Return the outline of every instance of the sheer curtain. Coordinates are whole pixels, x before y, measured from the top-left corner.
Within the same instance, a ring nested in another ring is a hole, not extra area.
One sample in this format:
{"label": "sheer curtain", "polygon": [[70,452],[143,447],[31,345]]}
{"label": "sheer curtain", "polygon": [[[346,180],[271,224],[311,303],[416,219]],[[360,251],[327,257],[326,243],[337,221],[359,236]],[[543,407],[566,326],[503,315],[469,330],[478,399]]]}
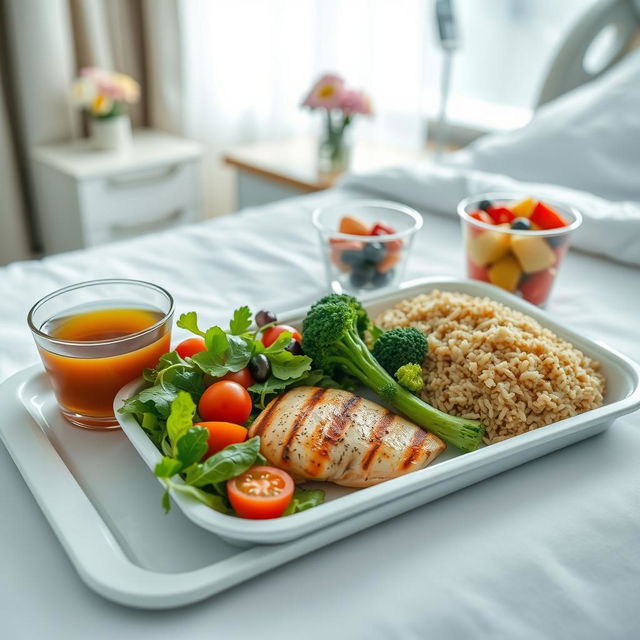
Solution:
{"label": "sheer curtain", "polygon": [[312,133],[320,128],[319,116],[298,108],[304,94],[318,75],[326,71],[334,71],[344,76],[348,83],[370,93],[377,116],[369,122],[360,119],[353,135],[391,142],[397,146],[420,145],[424,137],[421,109],[427,3],[422,0],[282,0],[236,0],[232,2],[211,2],[207,0],[186,0],[181,3],[181,25],[184,59],[184,127],[187,135],[205,142],[208,149],[207,172],[208,210],[217,213],[230,210],[230,177],[218,160],[220,153],[239,143],[284,138],[295,134]]}

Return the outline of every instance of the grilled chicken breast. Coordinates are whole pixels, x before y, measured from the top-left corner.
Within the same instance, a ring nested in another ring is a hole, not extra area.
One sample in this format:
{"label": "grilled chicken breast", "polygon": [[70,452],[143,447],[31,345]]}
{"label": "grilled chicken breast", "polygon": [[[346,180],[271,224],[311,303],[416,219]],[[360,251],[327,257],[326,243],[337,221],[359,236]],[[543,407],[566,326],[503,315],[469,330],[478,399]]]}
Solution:
{"label": "grilled chicken breast", "polygon": [[347,487],[366,487],[425,467],[445,449],[446,445],[437,437],[375,403],[342,390],[313,387],[297,387],[274,399],[250,426],[249,436],[261,436],[261,452],[271,464],[287,471],[298,481],[305,480],[329,481]]}

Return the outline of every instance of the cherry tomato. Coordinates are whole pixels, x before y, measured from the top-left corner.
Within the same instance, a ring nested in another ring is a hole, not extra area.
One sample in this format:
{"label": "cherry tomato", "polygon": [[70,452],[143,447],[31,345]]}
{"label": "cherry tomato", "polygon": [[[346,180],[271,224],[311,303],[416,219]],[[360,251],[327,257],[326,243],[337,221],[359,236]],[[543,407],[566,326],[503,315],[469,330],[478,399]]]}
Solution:
{"label": "cherry tomato", "polygon": [[237,372],[229,372],[222,377],[221,380],[226,380],[238,383],[244,388],[248,388],[254,384],[254,380],[248,367],[246,367]]}
{"label": "cherry tomato", "polygon": [[244,442],[247,436],[248,430],[241,426],[233,423],[220,421],[199,422],[194,426],[199,426],[207,429],[209,433],[207,441],[208,445],[208,449],[203,458],[204,460],[229,445]]}
{"label": "cherry tomato", "polygon": [[301,340],[301,334],[294,328],[288,325],[277,325],[267,329],[262,335],[261,341],[265,347],[269,347],[283,332],[287,331],[291,333],[292,338],[300,342]]}
{"label": "cherry tomato", "polygon": [[191,357],[198,353],[206,350],[206,347],[204,339],[200,337],[194,337],[182,341],[175,349],[175,350],[181,358]]}
{"label": "cherry tomato", "polygon": [[215,383],[207,388],[201,397],[198,406],[198,413],[204,421],[219,421],[230,422],[241,425],[245,423],[251,413],[252,407],[251,397],[244,387],[233,381],[224,380]]}
{"label": "cherry tomato", "polygon": [[281,469],[269,466],[254,466],[238,477],[230,479],[227,483],[227,494],[233,508],[240,517],[254,519],[263,519],[280,517],[291,501],[295,487],[294,483],[290,475]]}

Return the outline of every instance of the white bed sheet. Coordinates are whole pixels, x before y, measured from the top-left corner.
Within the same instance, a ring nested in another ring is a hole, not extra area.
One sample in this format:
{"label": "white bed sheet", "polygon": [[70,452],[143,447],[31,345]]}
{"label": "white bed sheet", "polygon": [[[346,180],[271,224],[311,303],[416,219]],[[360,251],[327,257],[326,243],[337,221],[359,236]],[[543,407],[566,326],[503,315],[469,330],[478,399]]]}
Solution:
{"label": "white bed sheet", "polygon": [[[319,638],[636,638],[640,623],[638,596],[640,589],[640,417],[638,413],[620,420],[607,433],[478,484],[280,568],[199,605],[170,612],[139,612],[108,603],[88,590],[74,572],[4,448],[0,447],[0,485],[2,489],[0,603],[3,629],[13,638],[272,638],[292,637]],[[0,270],[0,379],[38,360],[24,321],[29,307],[38,297],[58,287],[81,280],[117,276],[149,279],[168,288],[176,297],[178,312],[195,309],[209,322],[224,320],[233,307],[242,304],[282,311],[317,298],[324,290],[323,269],[309,218],[315,205],[358,197],[359,191],[341,189],[278,203],[211,222],[111,246],[49,258],[41,262],[18,263]],[[570,251],[548,309],[575,328],[640,360],[640,269]],[[463,275],[457,220],[428,214],[409,263],[407,277]]]}

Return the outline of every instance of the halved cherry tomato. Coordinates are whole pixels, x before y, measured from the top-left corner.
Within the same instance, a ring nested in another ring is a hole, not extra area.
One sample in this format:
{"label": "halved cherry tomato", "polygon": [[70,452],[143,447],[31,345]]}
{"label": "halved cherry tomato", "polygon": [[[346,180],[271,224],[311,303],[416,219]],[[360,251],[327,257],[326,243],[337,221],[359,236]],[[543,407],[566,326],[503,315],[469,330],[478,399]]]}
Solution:
{"label": "halved cherry tomato", "polygon": [[226,380],[238,383],[246,389],[254,384],[254,380],[250,372],[248,367],[246,367],[237,372],[229,372],[222,377],[221,380]]}
{"label": "halved cherry tomato", "polygon": [[265,347],[269,347],[283,332],[287,331],[291,333],[292,338],[300,342],[301,340],[301,334],[294,328],[288,325],[276,325],[265,330],[260,339]]}
{"label": "halved cherry tomato", "polygon": [[567,226],[567,221],[557,212],[549,206],[541,202],[538,202],[533,211],[530,217],[531,221],[537,225],[542,229],[552,229]]}
{"label": "halved cherry tomato", "polygon": [[194,337],[182,341],[175,349],[175,350],[181,358],[191,357],[195,354],[206,350],[206,347],[204,339],[200,337]]}
{"label": "halved cherry tomato", "polygon": [[246,439],[248,431],[245,427],[233,423],[221,421],[197,422],[195,426],[199,426],[207,429],[209,433],[207,441],[208,449],[206,453],[203,457],[204,460],[229,445],[244,442]]}
{"label": "halved cherry tomato", "polygon": [[227,481],[227,494],[233,508],[240,517],[252,519],[263,519],[280,517],[291,501],[295,487],[294,483],[290,475],[281,469],[269,466],[254,466],[244,473]]}
{"label": "halved cherry tomato", "polygon": [[198,412],[203,421],[219,421],[230,422],[241,425],[245,423],[251,413],[252,407],[251,397],[244,387],[236,382],[223,380],[215,383],[206,389],[200,399],[198,406]]}

